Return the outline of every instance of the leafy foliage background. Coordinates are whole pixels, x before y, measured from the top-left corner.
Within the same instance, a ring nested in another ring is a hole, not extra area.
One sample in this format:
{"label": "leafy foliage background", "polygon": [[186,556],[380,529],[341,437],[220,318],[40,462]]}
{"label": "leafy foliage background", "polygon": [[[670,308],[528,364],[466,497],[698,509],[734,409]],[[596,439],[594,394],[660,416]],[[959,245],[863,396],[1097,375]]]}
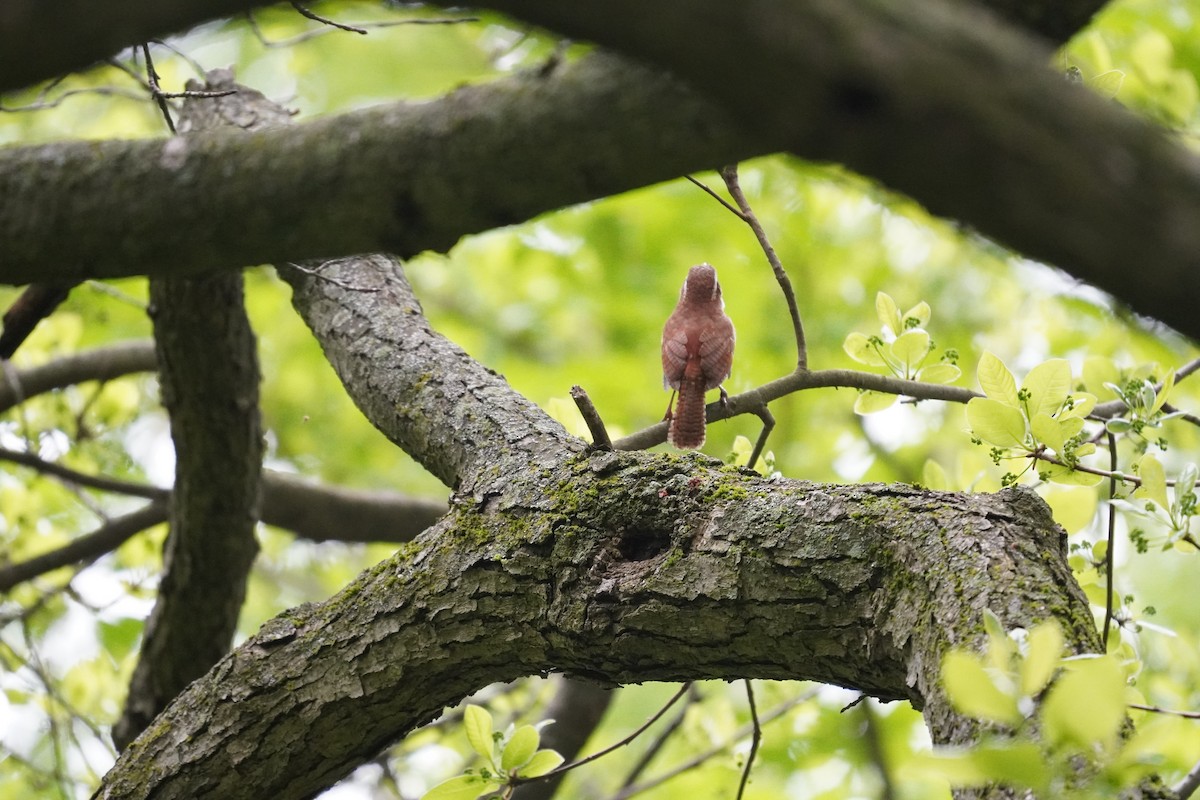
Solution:
{"label": "leafy foliage background", "polygon": [[[731,394],[789,372],[795,353],[785,305],[749,230],[704,193],[682,179],[466,239],[447,254],[423,254],[407,267],[433,324],[566,424],[583,433],[566,392],[576,382],[586,387],[615,436],[655,423],[665,408],[658,354],[659,332],[688,266],[705,260],[717,265],[738,338]],[[1079,381],[1086,358],[1102,358],[1126,376],[1157,376],[1197,356],[1193,344],[1049,268],[1030,263],[843,169],[778,157],[742,165],[742,183],[796,286],[813,368],[858,367],[841,348],[848,332],[876,330],[874,297],[883,290],[905,309],[924,299],[934,309],[929,329],[939,349],[957,349],[967,387],[983,352],[992,351],[1019,376],[1050,356],[1069,359]],[[0,798],[85,796],[113,759],[105,729],[118,716],[159,567],[162,531],[140,535],[74,578],[66,570],[18,587],[0,603]],[[235,64],[240,81],[288,103],[304,119],[398,98],[425,101],[462,84],[536,66],[556,53],[557,42],[484,14],[475,23],[377,28],[366,37],[337,31],[280,47],[265,47],[244,20],[208,25],[170,43],[206,68]],[[272,271],[250,270],[247,301],[260,341],[269,465],[339,484],[445,497],[445,489],[376,433],[350,403]],[[842,712],[855,695],[838,689],[766,683],[758,688],[760,710],[808,696],[767,728],[748,797],[830,798],[878,797],[886,773],[897,797],[946,797],[946,786],[916,754],[928,746],[919,716],[909,708],[870,703]],[[962,407],[938,403],[900,404],[873,416],[854,415],[854,391],[801,392],[772,405],[779,423],[770,442],[775,468],[787,476],[826,481],[927,482],[934,461],[951,489],[996,490],[1003,471],[970,440]],[[1170,128],[1193,147],[1200,128],[1200,2],[1125,0],[1112,5],[1063,50],[1056,68],[1078,67],[1087,86]],[[170,480],[170,444],[152,376],[79,387],[34,399],[0,417],[0,443],[90,472],[166,485]],[[1192,592],[1198,554],[1187,545],[1162,551],[1163,533],[1147,528],[1148,552],[1135,554],[1122,535],[1117,557],[1123,638],[1137,662],[1135,690],[1154,705],[1200,710],[1200,610]],[[0,144],[28,144],[58,139],[160,136],[163,120],[132,79],[114,66],[67,78],[47,92],[4,97]],[[244,635],[289,606],[326,597],[394,547],[307,542],[266,527],[240,626]],[[0,465],[0,561],[16,562],[64,543],[132,504]],[[149,336],[144,280],[82,286],[21,350],[17,363],[26,366],[112,341]],[[412,796],[462,768],[466,742],[449,722],[418,734],[327,796]],[[748,715],[739,690],[702,684],[682,726],[654,762],[661,770],[729,740]],[[1103,583],[1091,562],[1092,544],[1104,537],[1104,487],[1037,486],[1078,548],[1077,574],[1101,609]],[[744,740],[645,797],[733,796],[746,746]],[[1200,747],[1195,721],[1156,715],[1137,722],[1157,732],[1159,768],[1167,777],[1188,771]],[[598,746],[635,727],[675,689],[650,685],[625,688],[594,739]],[[534,680],[484,693],[495,716],[535,722],[554,682]],[[636,753],[618,753],[602,768],[574,774],[564,796],[609,796]],[[352,2],[320,4],[320,13],[348,22],[431,19],[435,13]],[[1165,428],[1168,473],[1198,459],[1200,436],[1195,427],[1176,421]],[[285,7],[255,15],[263,36],[281,42],[319,27]],[[731,458],[737,436],[756,437],[758,420],[742,417],[711,427],[706,453]],[[187,60],[156,47],[156,64],[169,90],[196,75]],[[1178,408],[1197,409],[1200,392],[1188,379],[1170,397]],[[51,109],[13,110],[84,89]],[[1127,466],[1138,455],[1126,444],[1119,455]],[[11,303],[16,291],[0,288],[0,305]],[[1115,397],[1102,386],[1088,386],[1103,401]],[[1122,516],[1121,528],[1147,525]],[[718,189],[712,173],[697,177]]]}

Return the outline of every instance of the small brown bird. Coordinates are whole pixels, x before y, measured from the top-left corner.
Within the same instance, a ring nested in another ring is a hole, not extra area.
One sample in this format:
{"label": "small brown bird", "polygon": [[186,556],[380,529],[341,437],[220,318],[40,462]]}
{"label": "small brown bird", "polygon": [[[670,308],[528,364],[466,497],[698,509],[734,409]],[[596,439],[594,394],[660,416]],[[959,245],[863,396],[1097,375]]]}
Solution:
{"label": "small brown bird", "polygon": [[731,320],[724,312],[724,304],[716,270],[706,262],[691,268],[681,291],[678,304],[664,326],[662,342],[662,358],[664,387],[678,391],[678,403],[673,413],[669,402],[667,414],[669,420],[668,441],[678,449],[696,449],[705,442],[705,391],[719,386],[730,375],[736,333]]}

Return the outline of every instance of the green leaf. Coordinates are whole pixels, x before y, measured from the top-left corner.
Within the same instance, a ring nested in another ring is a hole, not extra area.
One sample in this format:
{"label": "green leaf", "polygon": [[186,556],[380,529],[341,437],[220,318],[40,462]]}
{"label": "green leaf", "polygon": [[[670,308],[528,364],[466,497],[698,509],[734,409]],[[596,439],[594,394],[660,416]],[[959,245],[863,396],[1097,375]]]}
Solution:
{"label": "green leaf", "polygon": [[1171,370],[1164,379],[1161,389],[1157,393],[1156,397],[1151,409],[1152,412],[1157,412],[1166,404],[1168,396],[1174,386],[1176,377],[1175,371]]}
{"label": "green leaf", "polygon": [[539,777],[546,774],[560,766],[564,760],[563,756],[552,749],[539,750],[519,772],[520,777],[527,778]]}
{"label": "green leaf", "polygon": [[1071,386],[1071,372],[1069,363],[1064,359],[1051,359],[1034,367],[1027,375],[1022,388],[1028,392],[1027,407],[1030,418],[1042,412],[1051,415],[1057,413],[1070,394]]}
{"label": "green leaf", "polygon": [[927,302],[921,301],[903,314],[904,321],[911,319],[916,319],[916,327],[923,328],[927,326],[931,316],[931,308]]}
{"label": "green leaf", "polygon": [[973,398],[967,403],[966,412],[969,426],[976,436],[988,443],[1003,448],[1025,448],[1025,418],[1019,409],[989,397],[985,398]]}
{"label": "green leaf", "polygon": [[942,678],[949,699],[956,710],[974,718],[1014,726],[1018,725],[1023,718],[1018,709],[1015,698],[1003,692],[992,682],[979,656],[963,650],[951,650],[943,661]]}
{"label": "green leaf", "polygon": [[[1112,359],[1098,356],[1091,356],[1085,359],[1082,373],[1085,386],[1094,394],[1098,394],[1101,388],[1112,385],[1119,385],[1121,380],[1119,371]],[[1109,391],[1116,397],[1117,393]]]}
{"label": "green leaf", "polygon": [[898,337],[891,345],[893,354],[905,367],[904,373],[907,378],[915,369],[928,354],[930,349],[930,338],[928,333],[922,330],[909,330]]}
{"label": "green leaf", "polygon": [[523,725],[516,729],[503,749],[501,757],[501,768],[506,772],[519,768],[527,764],[537,750],[540,742],[540,736],[536,728],[531,725]]}
{"label": "green leaf", "polygon": [[946,363],[939,363],[937,364],[932,364],[921,369],[917,376],[919,380],[936,384],[948,384],[953,382],[961,376],[961,371],[959,367],[955,365]]}
{"label": "green leaf", "polygon": [[1095,395],[1087,392],[1072,393],[1069,397],[1069,408],[1066,407],[1057,415],[1060,420],[1068,418],[1082,418],[1091,413],[1097,403],[1097,399]]}
{"label": "green leaf", "polygon": [[929,489],[942,491],[949,490],[950,486],[949,480],[943,467],[938,462],[931,459],[927,459],[923,466],[922,475],[922,485]]}
{"label": "green leaf", "polygon": [[985,395],[990,399],[1015,408],[1019,405],[1015,378],[1001,360],[990,352],[986,352],[981,356],[977,371],[977,379]]}
{"label": "green leaf", "polygon": [[472,800],[499,787],[501,784],[494,781],[485,779],[477,775],[461,775],[450,779],[435,786],[422,796],[422,800]]}
{"label": "green leaf", "polygon": [[1030,417],[1030,431],[1035,439],[1058,453],[1062,453],[1064,449],[1066,436],[1059,422],[1048,414],[1044,412],[1040,412]]}
{"label": "green leaf", "polygon": [[1059,666],[1063,649],[1064,640],[1061,629],[1057,622],[1049,621],[1036,626],[1030,633],[1028,639],[1027,653],[1020,666],[1020,690],[1023,695],[1034,696],[1044,689]]}
{"label": "green leaf", "polygon": [[843,350],[856,362],[869,366],[882,367],[889,366],[879,352],[876,345],[864,334],[857,332],[849,333],[843,343]]}
{"label": "green leaf", "polygon": [[486,709],[475,705],[468,705],[464,712],[464,728],[471,747],[490,764],[494,764],[494,745],[492,717]]}
{"label": "green leaf", "polygon": [[1133,492],[1133,496],[1138,498],[1152,500],[1165,510],[1170,508],[1166,487],[1165,473],[1162,465],[1153,454],[1147,453],[1138,461],[1138,474],[1141,479],[1141,485]]}
{"label": "green leaf", "polygon": [[1050,743],[1087,747],[1097,744],[1108,747],[1114,743],[1126,713],[1126,688],[1124,672],[1114,655],[1073,659],[1064,662],[1064,673],[1051,688],[1042,709],[1043,730]]}
{"label": "green leaf", "polygon": [[854,410],[856,414],[864,415],[884,410],[893,406],[899,397],[895,395],[868,390],[859,394],[854,405]]}
{"label": "green leaf", "polygon": [[[1047,480],[1058,484],[1074,486],[1083,486],[1088,487],[1097,485],[1103,480],[1103,476],[1094,473],[1081,471],[1057,464],[1045,464],[1038,467],[1038,473]],[[1080,448],[1078,455],[1085,455]]]}
{"label": "green leaf", "polygon": [[938,774],[955,787],[979,786],[989,783],[1000,783],[1030,788],[1043,797],[1050,775],[1048,765],[1039,747],[1031,741],[997,742],[982,744],[967,751],[939,750],[930,755],[916,757],[917,769]]}
{"label": "green leaf", "polygon": [[883,292],[877,292],[876,307],[877,316],[882,326],[888,328],[895,336],[901,334],[904,330],[898,307],[891,296]]}

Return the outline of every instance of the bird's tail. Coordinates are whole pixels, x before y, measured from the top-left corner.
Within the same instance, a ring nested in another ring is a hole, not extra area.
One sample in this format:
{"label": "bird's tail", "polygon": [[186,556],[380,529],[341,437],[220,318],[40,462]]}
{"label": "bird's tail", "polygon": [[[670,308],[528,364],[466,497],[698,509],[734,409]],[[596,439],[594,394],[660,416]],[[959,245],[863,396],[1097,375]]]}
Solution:
{"label": "bird's tail", "polygon": [[674,446],[681,449],[696,449],[704,444],[706,434],[705,393],[703,378],[699,376],[692,377],[686,376],[681,380],[678,392],[678,401],[670,422],[668,432],[668,441]]}

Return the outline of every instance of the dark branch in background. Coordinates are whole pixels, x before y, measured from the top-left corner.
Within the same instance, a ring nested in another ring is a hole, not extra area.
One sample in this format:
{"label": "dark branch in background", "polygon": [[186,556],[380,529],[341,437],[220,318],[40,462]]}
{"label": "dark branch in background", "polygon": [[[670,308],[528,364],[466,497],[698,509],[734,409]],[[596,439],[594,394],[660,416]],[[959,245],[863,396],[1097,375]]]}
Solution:
{"label": "dark branch in background", "polygon": [[305,7],[295,0],[292,0],[291,5],[299,14],[311,20],[319,22],[334,29],[365,35],[369,32],[363,28],[337,22],[337,21],[319,15]]}
{"label": "dark branch in background", "polygon": [[[542,729],[541,747],[555,750],[569,762],[575,759],[605,715],[616,693],[610,688],[580,679],[563,678],[553,698],[544,710],[542,718],[555,720],[554,724]],[[516,787],[513,793],[513,800],[552,800],[566,775],[558,774]]]}
{"label": "dark branch in background", "polygon": [[149,503],[138,510],[108,521],[95,530],[56,550],[13,564],[0,567],[0,592],[7,592],[17,585],[51,571],[74,564],[86,564],[115,549],[135,534],[166,521],[168,512],[166,502],[160,500]]}
{"label": "dark branch in background", "polygon": [[[272,4],[263,0],[121,0],[116,4],[99,8],[89,0],[4,0],[4,14],[0,16],[0,92],[22,88],[33,83],[87,67],[129,47],[173,33],[180,33],[193,26],[209,20],[231,16],[248,9]],[[54,31],[54,36],[47,37],[46,31]]]}
{"label": "dark branch in background", "polygon": [[0,414],[18,404],[43,393],[90,381],[105,381],[132,374],[152,371],[157,367],[153,341],[125,342],[63,357],[39,366],[19,369],[7,364],[0,365]]}
{"label": "dark branch in background", "polygon": [[742,800],[750,774],[762,737],[761,723],[758,714],[754,696],[752,682],[747,678],[744,683],[751,720],[751,743],[742,772],[736,796],[737,800]]}
{"label": "dark branch in background", "polygon": [[[350,543],[409,542],[446,512],[446,503],[387,492],[373,492],[325,486],[284,473],[264,471],[262,478],[262,522],[291,531],[296,536],[313,541],[338,541]],[[141,510],[107,522],[98,529],[56,549],[17,563],[0,567],[0,591],[6,591],[17,584],[65,566],[89,563],[115,549],[137,533],[165,521],[170,494],[168,490],[83,474],[37,458],[29,454],[0,451],[0,459],[28,466],[40,472],[57,476],[69,483],[151,499],[152,503]]]}
{"label": "dark branch in background", "polygon": [[[477,22],[479,17],[421,18],[364,22],[351,24],[340,23],[318,17],[324,24],[320,27],[283,40],[269,40],[261,29],[253,13],[248,12],[245,17],[253,34],[265,48],[284,48],[293,46],[340,29],[366,34],[373,30],[408,25],[448,25]],[[312,13],[293,4],[305,16],[313,19]]]}
{"label": "dark branch in background", "polygon": [[722,168],[719,172],[740,212],[738,216],[751,228],[771,268],[784,296],[790,316],[794,332],[797,350],[797,370],[803,371],[808,369],[807,351],[803,327],[794,291],[791,282],[768,237],[741,188],[736,164]]}
{"label": "dark branch in background", "polygon": [[[226,653],[232,641],[258,545],[254,533],[260,511],[260,480],[264,447],[259,405],[257,343],[244,307],[242,273],[226,272],[190,278],[151,278],[149,311],[153,320],[163,405],[168,410],[177,463],[170,510],[170,531],[164,548],[163,573],[155,605],[147,623],[123,713],[113,728],[113,742],[123,750],[175,696]],[[236,87],[227,71],[215,71],[206,86],[187,86],[217,95],[187,100],[180,118],[180,130],[196,132],[230,128],[256,130],[290,119],[289,113],[256,92]],[[150,81],[156,80],[148,60]]]}
{"label": "dark branch in background", "polygon": [[55,477],[70,485],[161,501],[165,501],[170,491],[144,484],[85,473],[70,468],[41,458],[32,453],[0,449],[0,460],[22,465],[33,469],[40,473]]}
{"label": "dark branch in background", "polygon": [[51,313],[59,304],[65,300],[74,284],[70,283],[35,284],[25,290],[3,315],[3,327],[0,333],[0,361],[10,359],[40,321]]}

